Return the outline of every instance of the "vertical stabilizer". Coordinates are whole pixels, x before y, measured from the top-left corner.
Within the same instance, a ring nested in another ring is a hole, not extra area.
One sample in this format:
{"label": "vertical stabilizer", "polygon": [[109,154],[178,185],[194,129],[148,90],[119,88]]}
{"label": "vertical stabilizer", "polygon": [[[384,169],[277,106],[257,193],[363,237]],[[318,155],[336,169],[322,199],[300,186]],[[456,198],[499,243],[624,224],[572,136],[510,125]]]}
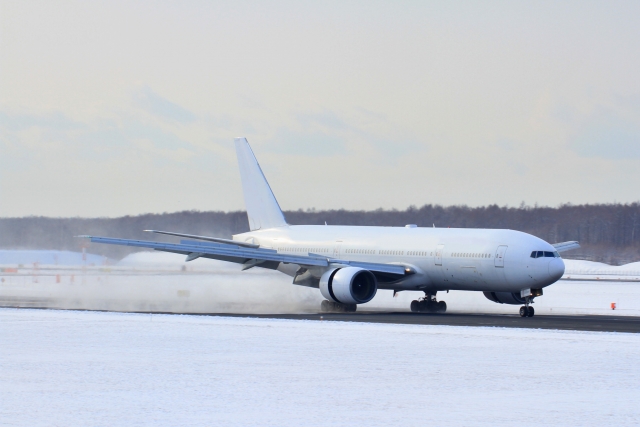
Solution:
{"label": "vertical stabilizer", "polygon": [[235,143],[243,190],[245,203],[249,222],[250,230],[255,230],[286,226],[286,221],[278,203],[262,171],[254,154],[245,137],[235,138]]}

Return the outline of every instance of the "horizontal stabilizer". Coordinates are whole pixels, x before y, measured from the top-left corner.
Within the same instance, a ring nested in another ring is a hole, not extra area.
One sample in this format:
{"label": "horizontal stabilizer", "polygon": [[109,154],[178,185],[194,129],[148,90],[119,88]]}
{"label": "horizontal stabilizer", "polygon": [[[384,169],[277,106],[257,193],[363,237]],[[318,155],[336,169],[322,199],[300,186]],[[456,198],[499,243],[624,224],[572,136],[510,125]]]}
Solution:
{"label": "horizontal stabilizer", "polygon": [[556,243],[552,245],[556,250],[558,252],[562,252],[580,248],[579,242],[575,241],[567,241],[569,242]]}

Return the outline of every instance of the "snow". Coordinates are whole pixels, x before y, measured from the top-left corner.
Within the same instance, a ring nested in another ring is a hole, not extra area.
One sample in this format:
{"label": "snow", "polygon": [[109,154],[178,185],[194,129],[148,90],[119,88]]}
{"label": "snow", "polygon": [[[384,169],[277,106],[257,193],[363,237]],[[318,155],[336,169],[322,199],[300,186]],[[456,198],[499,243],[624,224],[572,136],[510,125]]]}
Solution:
{"label": "snow", "polygon": [[86,262],[87,265],[102,265],[110,261],[105,257],[89,253],[85,254],[86,261],[83,261],[83,253],[77,252],[54,250],[0,250],[0,265],[32,265],[36,263],[43,265],[82,265]]}
{"label": "snow", "polygon": [[640,348],[640,335],[633,334],[466,327],[373,324],[168,315],[154,315],[19,309],[0,309],[0,415],[3,425],[46,426],[88,425],[175,426],[342,426],[433,425],[442,426],[637,425],[640,421],[640,370],[636,361]]}
{"label": "snow", "polygon": [[620,266],[612,266],[607,264],[596,262],[577,260],[564,260],[565,264],[565,273],[564,277],[572,277],[579,276],[584,277],[601,275],[602,276],[616,276],[640,280],[640,262],[635,262]]}
{"label": "snow", "polygon": [[172,253],[160,252],[144,252],[138,252],[128,255],[117,263],[118,266],[137,267],[171,268],[176,269],[187,267],[191,269],[204,270],[238,270],[238,265],[233,263],[201,258],[189,262],[185,262],[186,256]]}

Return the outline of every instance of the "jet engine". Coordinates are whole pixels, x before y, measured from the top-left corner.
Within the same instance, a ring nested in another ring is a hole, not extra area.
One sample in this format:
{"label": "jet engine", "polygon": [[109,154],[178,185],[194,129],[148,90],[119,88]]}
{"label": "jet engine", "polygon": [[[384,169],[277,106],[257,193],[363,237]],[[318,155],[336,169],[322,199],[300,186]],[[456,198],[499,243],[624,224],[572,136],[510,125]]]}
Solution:
{"label": "jet engine", "polygon": [[501,292],[483,292],[484,296],[488,299],[494,302],[502,304],[508,304],[519,305],[525,303],[525,299],[521,297],[519,293]]}
{"label": "jet engine", "polygon": [[365,269],[354,267],[345,267],[327,271],[321,276],[319,287],[322,295],[329,301],[345,304],[360,304],[369,302],[376,295],[377,289],[377,280],[373,273]]}

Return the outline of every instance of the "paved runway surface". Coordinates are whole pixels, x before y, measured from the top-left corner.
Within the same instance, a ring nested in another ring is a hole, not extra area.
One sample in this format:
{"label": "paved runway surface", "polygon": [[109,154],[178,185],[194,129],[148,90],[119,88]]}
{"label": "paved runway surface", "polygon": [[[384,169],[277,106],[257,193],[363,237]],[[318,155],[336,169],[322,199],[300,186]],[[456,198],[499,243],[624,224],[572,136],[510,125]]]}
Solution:
{"label": "paved runway surface", "polygon": [[429,314],[402,312],[357,312],[353,313],[292,314],[271,314],[263,315],[219,313],[210,315],[241,317],[283,319],[337,321],[384,323],[426,325],[477,326],[521,328],[614,332],[640,333],[640,317],[620,316],[577,315],[573,316],[547,315],[537,315],[532,318],[522,318],[516,315],[476,314]]}
{"label": "paved runway surface", "polygon": [[[430,325],[473,326],[569,330],[586,331],[615,332],[640,333],[640,317],[604,315],[537,315],[532,318],[522,318],[517,315],[452,313],[435,314],[400,312],[363,311],[354,313],[261,314],[239,313],[193,313],[153,312],[153,314],[168,314],[216,316],[303,320],[355,322]],[[2,304],[0,307],[13,308],[24,308],[49,309],[41,306],[22,307],[14,305]],[[152,314],[151,312],[133,311],[137,313]],[[78,311],[95,311],[79,309]],[[110,310],[94,310],[98,311],[112,311]]]}

